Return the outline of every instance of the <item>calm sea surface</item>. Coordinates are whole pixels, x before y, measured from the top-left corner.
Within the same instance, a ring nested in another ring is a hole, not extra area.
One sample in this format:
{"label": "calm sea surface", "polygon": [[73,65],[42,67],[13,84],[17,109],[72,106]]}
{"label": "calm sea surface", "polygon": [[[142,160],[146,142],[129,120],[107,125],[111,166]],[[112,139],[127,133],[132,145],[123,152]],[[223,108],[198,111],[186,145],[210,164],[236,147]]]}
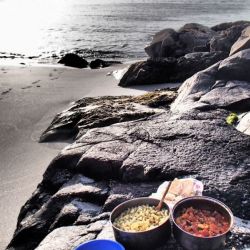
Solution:
{"label": "calm sea surface", "polygon": [[70,51],[76,51],[89,58],[97,57],[126,59],[127,58],[140,58],[145,57],[144,46],[149,43],[154,33],[164,28],[171,27],[177,29],[187,22],[196,22],[210,26],[223,22],[239,20],[250,20],[250,0],[208,0],[204,1],[198,0],[106,0],[0,0],[0,51],[0,55],[9,55],[9,53],[16,53],[23,54],[27,56],[39,56],[43,58],[61,54]]}

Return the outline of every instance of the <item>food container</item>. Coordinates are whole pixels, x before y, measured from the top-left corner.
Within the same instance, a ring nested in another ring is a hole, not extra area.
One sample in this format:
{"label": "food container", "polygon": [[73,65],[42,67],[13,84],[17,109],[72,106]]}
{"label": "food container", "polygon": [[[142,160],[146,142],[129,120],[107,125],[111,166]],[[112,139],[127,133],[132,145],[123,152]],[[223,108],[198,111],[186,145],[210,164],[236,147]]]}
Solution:
{"label": "food container", "polygon": [[100,240],[92,240],[84,243],[78,246],[75,250],[125,250],[123,246],[117,242],[110,240],[102,239],[98,239]]}
{"label": "food container", "polygon": [[[181,200],[174,206],[172,211],[173,227],[173,232],[174,236],[178,243],[188,250],[212,250],[223,249],[225,244],[226,236],[232,227],[233,223],[233,215],[230,209],[226,205],[219,201],[215,199],[209,197],[201,196],[195,196],[187,198]],[[217,211],[223,215],[227,219],[229,223],[229,229],[222,234],[216,236],[208,237],[201,237],[193,235],[185,231],[176,223],[176,219],[180,214],[183,209],[188,207],[192,207],[198,209],[204,209],[213,211]]]}
{"label": "food container", "polygon": [[[152,229],[146,231],[140,232],[130,232],[124,231],[114,226],[113,222],[120,214],[129,208],[138,206],[143,205],[157,206],[160,200],[152,198],[144,197],[142,198],[138,198],[127,201],[117,206],[112,212],[110,218],[115,237],[115,239],[123,245],[124,245],[126,249],[154,249],[159,246],[164,245],[171,235],[171,226],[169,218],[162,224]],[[163,209],[167,209],[169,213],[169,208],[167,204],[163,202]]]}

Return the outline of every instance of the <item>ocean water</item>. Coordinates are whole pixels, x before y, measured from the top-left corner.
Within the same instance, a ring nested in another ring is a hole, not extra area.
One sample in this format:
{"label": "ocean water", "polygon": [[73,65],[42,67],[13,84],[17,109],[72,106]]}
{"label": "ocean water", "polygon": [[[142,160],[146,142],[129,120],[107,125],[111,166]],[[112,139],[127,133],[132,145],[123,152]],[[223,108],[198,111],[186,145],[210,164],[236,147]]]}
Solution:
{"label": "ocean water", "polygon": [[87,58],[93,58],[97,57],[122,59],[135,59],[145,57],[144,46],[150,42],[154,33],[162,29],[170,27],[177,29],[186,23],[191,22],[195,22],[210,26],[223,22],[242,20],[250,20],[250,0],[207,0],[205,1],[199,0],[83,0],[0,0],[0,56],[13,57],[33,56],[49,60],[70,51],[75,51]]}

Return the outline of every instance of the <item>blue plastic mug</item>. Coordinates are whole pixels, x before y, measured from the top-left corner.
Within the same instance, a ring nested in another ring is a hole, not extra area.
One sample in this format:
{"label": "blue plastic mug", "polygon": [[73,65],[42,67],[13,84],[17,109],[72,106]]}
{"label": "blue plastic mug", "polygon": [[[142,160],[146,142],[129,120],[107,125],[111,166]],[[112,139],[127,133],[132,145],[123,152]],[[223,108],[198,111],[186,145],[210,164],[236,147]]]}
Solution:
{"label": "blue plastic mug", "polygon": [[125,250],[125,248],[119,243],[115,241],[109,240],[99,239],[101,240],[94,240],[86,242],[78,246],[75,250]]}

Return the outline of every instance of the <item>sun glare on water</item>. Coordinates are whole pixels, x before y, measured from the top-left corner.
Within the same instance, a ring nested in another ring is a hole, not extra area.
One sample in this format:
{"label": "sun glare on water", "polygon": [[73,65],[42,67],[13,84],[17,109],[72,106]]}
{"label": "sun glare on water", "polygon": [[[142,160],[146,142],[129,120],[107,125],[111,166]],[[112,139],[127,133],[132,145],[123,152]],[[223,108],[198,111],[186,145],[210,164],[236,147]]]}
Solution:
{"label": "sun glare on water", "polygon": [[[70,22],[68,15],[64,15],[65,11],[70,11],[66,0],[4,0],[0,2],[0,29],[1,33],[0,46],[0,52],[9,52],[22,53],[29,55],[37,54],[41,49],[42,44],[44,44],[44,39],[52,39],[47,37],[48,33],[45,34],[44,30],[52,29],[57,26],[57,23],[66,22]],[[60,44],[60,37],[56,37],[53,39],[59,39],[58,43]]]}

